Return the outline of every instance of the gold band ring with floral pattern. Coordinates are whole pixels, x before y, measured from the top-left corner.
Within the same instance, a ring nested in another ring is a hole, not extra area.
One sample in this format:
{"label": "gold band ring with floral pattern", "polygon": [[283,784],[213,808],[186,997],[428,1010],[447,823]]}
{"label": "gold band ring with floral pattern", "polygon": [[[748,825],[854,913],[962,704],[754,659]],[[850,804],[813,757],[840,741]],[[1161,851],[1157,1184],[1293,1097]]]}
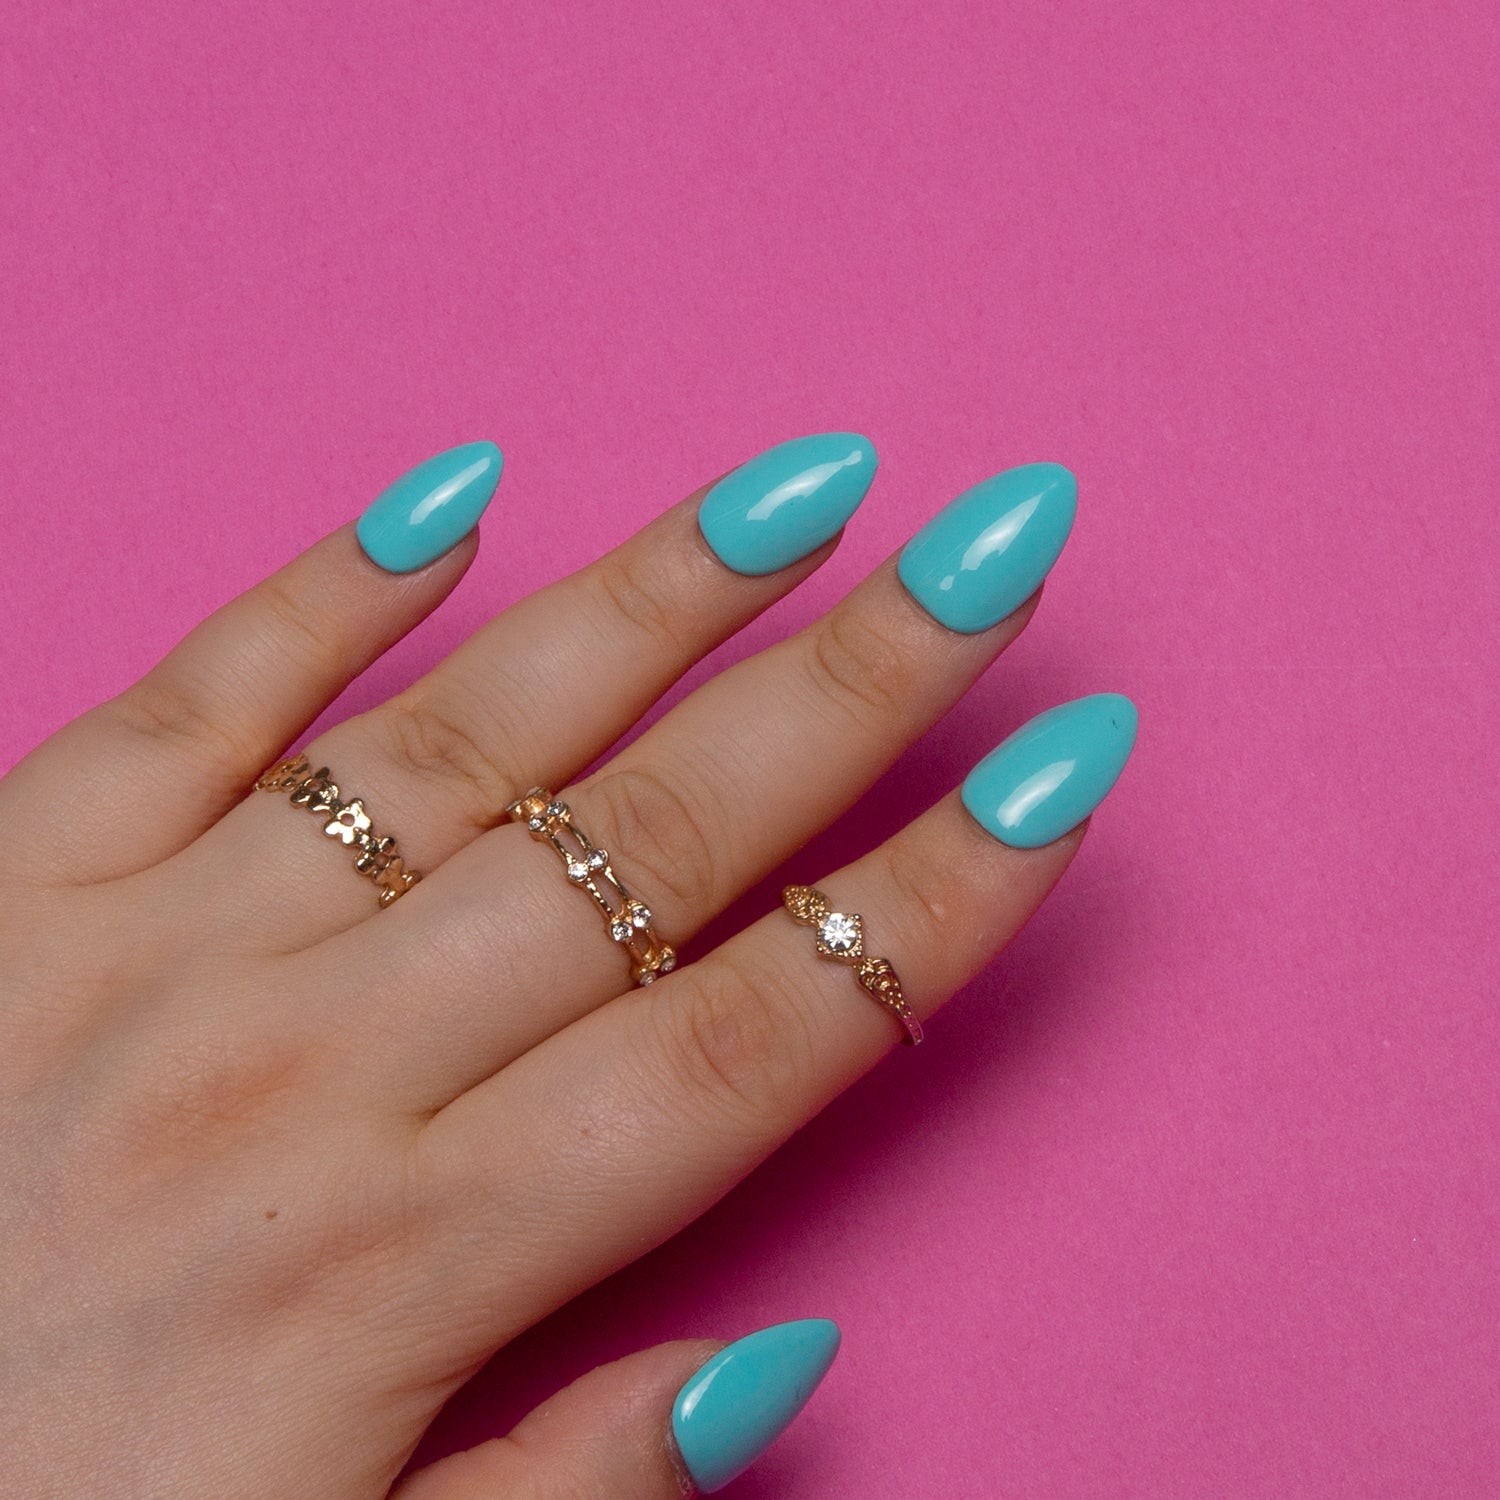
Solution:
{"label": "gold band ring with floral pattern", "polygon": [[289,793],[291,802],[325,818],[323,832],[357,851],[352,868],[373,880],[378,890],[378,904],[382,908],[390,905],[422,878],[418,872],[407,867],[403,857],[396,852],[395,838],[374,836],[370,818],[361,799],[343,800],[327,766],[312,772],[305,752],[278,762],[255,782],[256,790]]}
{"label": "gold band ring with floral pattern", "polygon": [[914,1047],[923,1040],[923,1028],[905,1000],[899,978],[888,959],[866,955],[864,946],[863,923],[860,914],[836,912],[823,894],[814,888],[793,885],[783,889],[783,905],[796,922],[816,928],[816,951],[820,957],[854,967],[857,981],[875,1000],[892,1012],[904,1029],[903,1042]]}

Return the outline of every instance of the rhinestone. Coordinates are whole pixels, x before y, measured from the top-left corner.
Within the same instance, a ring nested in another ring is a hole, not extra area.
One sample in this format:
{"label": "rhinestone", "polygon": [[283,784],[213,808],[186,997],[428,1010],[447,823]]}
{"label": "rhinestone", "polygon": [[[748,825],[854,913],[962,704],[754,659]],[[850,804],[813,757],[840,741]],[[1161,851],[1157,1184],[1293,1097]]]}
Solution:
{"label": "rhinestone", "polygon": [[528,827],[533,831],[541,831],[544,826],[544,820],[539,817],[531,817],[528,822]]}
{"label": "rhinestone", "polygon": [[556,818],[560,818],[564,816],[566,811],[564,805],[557,801],[553,801],[546,806],[546,813],[549,817]]}
{"label": "rhinestone", "polygon": [[675,967],[675,955],[669,950],[663,957],[660,962],[660,971],[664,973],[671,972]]}
{"label": "rhinestone", "polygon": [[607,851],[595,849],[588,857],[588,865],[590,869],[597,870],[604,868],[608,861]]}
{"label": "rhinestone", "polygon": [[615,920],[611,926],[611,934],[614,940],[623,942],[631,936],[631,928],[629,922],[622,920]]}
{"label": "rhinestone", "polygon": [[825,919],[819,930],[824,944],[832,953],[842,954],[853,951],[859,939],[859,927],[854,917],[834,911]]}
{"label": "rhinestone", "polygon": [[647,927],[651,920],[651,912],[645,906],[639,906],[633,911],[631,919],[634,926],[639,929]]}
{"label": "rhinestone", "polygon": [[580,883],[586,879],[588,872],[586,866],[581,862],[575,860],[569,862],[567,866],[567,874],[569,879]]}
{"label": "rhinestone", "polygon": [[639,978],[638,983],[643,986],[652,983],[656,976],[653,971],[647,970],[642,972]]}

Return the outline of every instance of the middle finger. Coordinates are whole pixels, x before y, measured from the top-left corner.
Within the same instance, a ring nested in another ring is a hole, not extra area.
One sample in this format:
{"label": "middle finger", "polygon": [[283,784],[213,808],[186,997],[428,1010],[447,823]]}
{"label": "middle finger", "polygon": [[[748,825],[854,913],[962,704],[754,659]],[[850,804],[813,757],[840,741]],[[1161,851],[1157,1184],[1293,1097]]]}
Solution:
{"label": "middle finger", "polygon": [[[807,630],[725,671],[696,691],[599,771],[561,796],[634,895],[649,905],[659,936],[677,946],[852,804],[922,732],[946,712],[1030,618],[1037,590],[1070,533],[1076,502],[1074,477],[1056,464],[1034,464],[1004,472],[960,496],[832,611]],[[427,904],[404,903],[355,940],[392,982],[382,987],[393,1003],[374,1022],[364,1057],[382,1097],[418,1110],[437,1108],[588,1010],[630,987],[630,964],[582,893],[572,889],[553,851],[511,825],[488,833],[453,858],[431,879]],[[337,937],[327,957],[350,961]]]}

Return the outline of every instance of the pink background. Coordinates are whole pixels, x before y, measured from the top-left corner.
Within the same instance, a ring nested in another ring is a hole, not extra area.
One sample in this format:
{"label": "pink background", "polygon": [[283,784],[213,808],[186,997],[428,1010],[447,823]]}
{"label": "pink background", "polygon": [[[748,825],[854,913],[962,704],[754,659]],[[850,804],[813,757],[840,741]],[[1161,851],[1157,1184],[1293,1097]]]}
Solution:
{"label": "pink background", "polygon": [[1492,1496],[1500,1491],[1497,1026],[1496,690],[1497,18],[1490,3],[979,4],[435,6],[99,6],[48,2],[9,8],[0,60],[1,763],[142,671],[201,615],[349,516],[408,464],[456,441],[493,435],[509,459],[478,562],[455,598],[343,700],[338,713],[389,694],[516,595],[589,558],[706,478],[779,438],[834,426],[865,430],[880,446],[882,476],[831,566],[731,649],[745,652],[810,619],[958,489],[1012,462],[1059,458],[1081,475],[1079,526],[1025,639],[815,853],[830,864],[900,824],[1026,715],[1081,692],[1122,689],[1142,707],[1139,753],[1057,897],[1005,957],[938,1020],[921,1054],[894,1056],[694,1228],[512,1347],[441,1418],[424,1453],[478,1440],[588,1365],[652,1341],[826,1313],[844,1324],[845,1352],[809,1413],[737,1492],[745,1496]]}

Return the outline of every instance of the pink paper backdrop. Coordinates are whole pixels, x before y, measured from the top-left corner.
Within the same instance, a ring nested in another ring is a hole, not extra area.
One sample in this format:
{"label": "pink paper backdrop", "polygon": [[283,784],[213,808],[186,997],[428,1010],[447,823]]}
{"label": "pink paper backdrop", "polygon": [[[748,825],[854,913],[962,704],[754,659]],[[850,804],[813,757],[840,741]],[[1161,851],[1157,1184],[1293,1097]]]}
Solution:
{"label": "pink paper backdrop", "polygon": [[1027,714],[1087,690],[1123,689],[1142,705],[1140,751],[1057,897],[1005,958],[941,1016],[921,1054],[893,1057],[691,1231],[522,1340],[452,1404],[423,1452],[474,1442],[592,1363],[659,1339],[827,1313],[845,1326],[845,1351],[814,1407],[738,1492],[747,1497],[1493,1496],[1500,1490],[1495,819],[1496,310],[1497,11],[1490,3],[848,3],[805,5],[102,6],[46,2],[11,7],[0,57],[0,392],[3,513],[0,764],[143,670],[199,617],[346,517],[409,463],[458,440],[493,435],[509,460],[478,563],[454,600],[345,698],[340,714],[406,682],[511,598],[594,555],[705,478],[778,438],[836,426],[873,435],[883,472],[833,564],[731,650],[748,651],[812,617],[958,489],[1009,463],[1056,457],[1081,475],[1079,527],[1027,637],[814,854],[819,869],[900,824]]}

